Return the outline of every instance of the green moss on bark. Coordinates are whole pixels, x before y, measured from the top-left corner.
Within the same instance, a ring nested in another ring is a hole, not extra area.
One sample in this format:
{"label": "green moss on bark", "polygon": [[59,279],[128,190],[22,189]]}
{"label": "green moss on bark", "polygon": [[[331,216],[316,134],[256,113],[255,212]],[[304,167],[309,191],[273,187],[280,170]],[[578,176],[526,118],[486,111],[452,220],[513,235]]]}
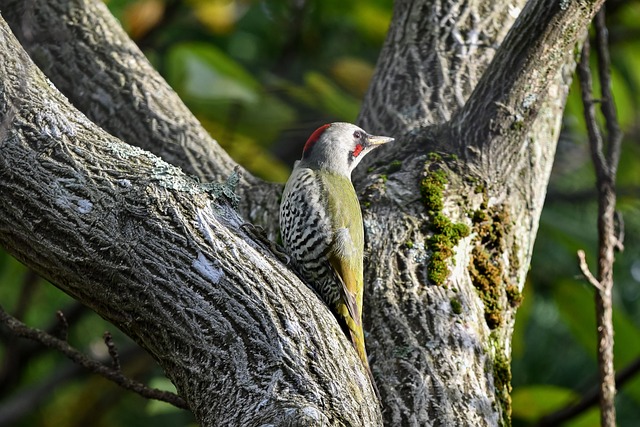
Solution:
{"label": "green moss on bark", "polygon": [[[424,246],[431,252],[431,258],[427,270],[428,279],[432,284],[443,285],[449,274],[448,261],[452,256],[454,247],[459,243],[460,239],[469,235],[470,231],[469,227],[462,223],[454,223],[442,213],[444,206],[443,198],[444,188],[448,181],[443,170],[427,171],[420,184],[420,189],[424,204],[431,219],[431,229],[433,233]],[[437,161],[442,158],[437,154],[433,152],[430,156],[430,160]]]}
{"label": "green moss on bark", "polygon": [[454,314],[461,314],[462,312],[462,305],[460,301],[456,298],[452,298],[450,301],[450,303],[452,310]]}
{"label": "green moss on bark", "polygon": [[420,189],[425,206],[430,214],[443,211],[443,191],[447,181],[445,172],[441,169],[440,170],[428,172],[421,182]]}

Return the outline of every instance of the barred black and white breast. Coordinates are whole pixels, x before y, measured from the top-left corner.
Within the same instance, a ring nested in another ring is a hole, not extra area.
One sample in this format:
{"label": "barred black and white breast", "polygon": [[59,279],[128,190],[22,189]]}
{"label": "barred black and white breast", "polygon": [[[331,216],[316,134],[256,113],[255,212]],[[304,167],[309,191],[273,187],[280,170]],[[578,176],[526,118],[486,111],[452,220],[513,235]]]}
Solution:
{"label": "barred black and white breast", "polygon": [[326,191],[316,172],[310,169],[296,167],[286,185],[280,208],[280,230],[283,244],[298,270],[303,276],[309,285],[313,287],[329,307],[333,308],[340,297],[339,283],[334,271],[328,261],[328,255],[332,248],[333,232],[328,211],[329,207],[326,199],[322,196]]}

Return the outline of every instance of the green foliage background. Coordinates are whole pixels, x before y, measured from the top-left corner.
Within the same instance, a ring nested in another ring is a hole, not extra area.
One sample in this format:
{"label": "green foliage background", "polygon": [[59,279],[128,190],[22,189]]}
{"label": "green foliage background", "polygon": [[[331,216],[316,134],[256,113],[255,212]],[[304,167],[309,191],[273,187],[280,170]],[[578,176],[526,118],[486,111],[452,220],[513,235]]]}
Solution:
{"label": "green foliage background", "polygon": [[[289,0],[109,0],[108,5],[157,68],[216,139],[239,162],[264,179],[284,182],[308,134],[324,122],[355,121],[391,18],[392,0]],[[594,268],[597,239],[594,180],[576,83],[570,95],[550,186],[513,340],[513,421],[516,426],[534,424],[539,417],[567,404],[595,385],[597,378],[593,291],[580,276],[575,251],[585,249]],[[0,415],[40,388],[43,392],[30,404],[31,410],[15,426],[175,426],[195,424],[190,414],[159,402],[149,402],[93,376],[64,374],[75,367],[57,353],[36,350],[32,344],[9,337],[0,329]],[[619,370],[640,357],[640,169],[640,1],[609,1],[609,20],[613,66],[613,88],[625,138],[619,173],[619,209],[625,220],[625,251],[617,255],[615,295],[616,366]],[[172,387],[148,356],[132,349],[130,340],[92,312],[77,309],[77,304],[52,286],[32,277],[24,267],[2,251],[0,255],[0,304],[30,325],[48,329],[56,324],[55,310],[71,312],[70,343],[97,357],[107,356],[101,334],[108,329],[123,353],[125,372],[162,389]],[[640,418],[640,376],[635,376],[618,394],[619,426],[635,426]],[[594,409],[564,425],[577,427],[599,425],[598,412]],[[24,372],[14,371],[11,356],[17,352],[28,361]]]}

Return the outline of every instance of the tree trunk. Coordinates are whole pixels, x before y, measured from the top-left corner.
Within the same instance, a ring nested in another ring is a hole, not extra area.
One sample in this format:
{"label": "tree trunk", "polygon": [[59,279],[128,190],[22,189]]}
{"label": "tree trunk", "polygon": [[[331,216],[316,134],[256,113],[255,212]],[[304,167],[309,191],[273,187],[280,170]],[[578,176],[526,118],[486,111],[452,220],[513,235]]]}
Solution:
{"label": "tree trunk", "polygon": [[[487,11],[485,2],[473,2],[442,9],[438,2],[396,1],[394,22],[384,47],[359,120],[361,124],[375,133],[403,135],[404,146],[381,149],[376,159],[359,169],[356,182],[365,197],[365,219],[369,247],[368,258],[385,262],[370,262],[366,270],[368,346],[373,361],[372,367],[385,401],[385,419],[392,425],[510,425],[510,370],[511,336],[530,260],[561,124],[562,113],[575,64],[574,47],[598,6],[563,11],[560,4],[542,1],[528,3],[504,41],[502,29],[512,27],[517,4]],[[433,29],[433,22],[446,24]]]}
{"label": "tree trunk", "polygon": [[[396,136],[396,144],[379,149],[353,176],[362,200],[367,242],[366,257],[365,328],[372,369],[382,396],[383,416],[356,355],[324,304],[240,225],[244,222],[233,209],[233,184],[199,184],[168,162],[205,182],[226,180],[235,166],[146,61],[101,3],[85,0],[0,0],[0,10],[31,57],[75,107],[49,84],[2,21],[0,29],[0,189],[0,242],[9,252],[122,329],[157,359],[203,425],[381,425],[420,425],[509,425],[510,338],[537,228],[575,58],[572,52],[602,2],[522,1],[506,6],[482,2],[396,1],[392,24],[359,120],[368,131]],[[279,188],[244,173],[237,187],[239,214],[275,234]]]}

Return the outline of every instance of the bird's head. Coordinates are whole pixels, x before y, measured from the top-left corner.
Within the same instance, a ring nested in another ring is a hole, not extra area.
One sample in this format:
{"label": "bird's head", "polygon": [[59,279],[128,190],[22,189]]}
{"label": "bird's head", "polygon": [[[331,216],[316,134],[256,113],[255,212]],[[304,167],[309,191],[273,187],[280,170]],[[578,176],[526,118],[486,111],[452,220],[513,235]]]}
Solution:
{"label": "bird's head", "polygon": [[350,177],[351,173],[364,156],[378,146],[395,140],[389,137],[371,135],[355,125],[347,123],[336,122],[330,124],[326,124],[314,131],[307,141],[304,147],[301,164],[313,168],[327,170]]}

